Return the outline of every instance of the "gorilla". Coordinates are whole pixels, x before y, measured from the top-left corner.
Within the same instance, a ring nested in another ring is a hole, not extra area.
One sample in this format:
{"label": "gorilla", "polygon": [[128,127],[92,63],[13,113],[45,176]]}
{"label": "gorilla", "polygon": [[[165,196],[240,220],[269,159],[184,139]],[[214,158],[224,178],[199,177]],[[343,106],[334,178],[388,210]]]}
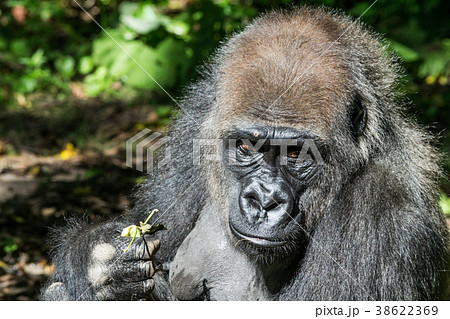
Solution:
{"label": "gorilla", "polygon": [[[400,79],[398,61],[387,52],[376,34],[341,13],[319,8],[302,7],[264,15],[224,43],[211,61],[202,68],[200,79],[189,87],[182,103],[183,112],[169,129],[170,159],[153,172],[146,183],[136,190],[136,207],[119,217],[95,224],[73,219],[53,234],[55,274],[42,290],[43,300],[432,300],[442,298],[447,284],[444,271],[448,261],[448,230],[438,205],[439,154],[431,144],[433,138],[404,114],[399,89]],[[153,209],[160,209],[151,222],[162,223],[168,230],[137,238],[128,252],[124,252],[130,240],[119,236],[122,229],[145,219]]]}

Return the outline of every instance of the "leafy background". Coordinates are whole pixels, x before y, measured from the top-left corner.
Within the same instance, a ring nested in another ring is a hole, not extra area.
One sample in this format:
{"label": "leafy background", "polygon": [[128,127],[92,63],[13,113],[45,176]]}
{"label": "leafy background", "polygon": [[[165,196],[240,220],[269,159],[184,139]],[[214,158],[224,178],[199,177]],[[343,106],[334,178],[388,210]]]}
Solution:
{"label": "leafy background", "polygon": [[[7,0],[0,2],[0,292],[0,299],[15,300],[36,300],[40,284],[53,272],[48,260],[48,226],[64,224],[64,215],[77,215],[93,221],[122,212],[133,205],[132,187],[143,180],[143,174],[124,165],[124,147],[126,139],[145,128],[164,132],[171,117],[176,116],[175,104],[168,95],[180,97],[185,85],[197,77],[196,68],[211,55],[222,40],[263,12],[276,8],[288,8],[294,4],[322,5],[342,9],[357,18],[371,5],[371,1],[346,1],[334,0],[316,1],[216,0],[212,1],[192,0],[140,1],[100,0]],[[444,155],[444,169],[449,173],[450,73],[450,2],[437,0],[379,0],[361,19],[385,37],[390,49],[394,51],[403,59],[405,68],[404,89],[408,102],[408,111],[440,138],[436,141]],[[450,183],[444,178],[441,183],[442,194],[440,203],[444,213],[450,215]],[[124,53],[123,47],[133,58]],[[148,73],[159,83],[160,88]]]}

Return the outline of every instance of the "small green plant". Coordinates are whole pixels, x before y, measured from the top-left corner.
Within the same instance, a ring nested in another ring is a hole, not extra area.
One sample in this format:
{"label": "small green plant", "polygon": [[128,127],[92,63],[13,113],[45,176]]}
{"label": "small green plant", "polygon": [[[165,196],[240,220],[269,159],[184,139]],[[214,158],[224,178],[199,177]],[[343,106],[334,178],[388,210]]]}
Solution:
{"label": "small green plant", "polygon": [[158,212],[158,209],[154,209],[149,215],[145,221],[146,222],[141,221],[139,226],[135,225],[131,225],[126,227],[122,230],[121,236],[124,237],[132,237],[132,239],[130,243],[126,249],[125,248],[124,252],[127,252],[133,243],[136,237],[140,237],[147,233],[149,234],[153,234],[160,230],[165,230],[166,228],[161,224],[148,224],[148,223],[150,219],[154,214],[154,213]]}

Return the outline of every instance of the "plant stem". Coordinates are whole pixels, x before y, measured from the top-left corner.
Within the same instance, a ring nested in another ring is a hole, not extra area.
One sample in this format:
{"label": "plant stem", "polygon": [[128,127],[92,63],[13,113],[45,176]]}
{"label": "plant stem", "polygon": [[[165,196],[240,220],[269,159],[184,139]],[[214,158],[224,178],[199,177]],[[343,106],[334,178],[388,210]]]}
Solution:
{"label": "plant stem", "polygon": [[149,222],[150,218],[154,215],[154,213],[158,212],[158,209],[154,209],[150,214],[146,220],[145,219],[144,225],[145,225]]}

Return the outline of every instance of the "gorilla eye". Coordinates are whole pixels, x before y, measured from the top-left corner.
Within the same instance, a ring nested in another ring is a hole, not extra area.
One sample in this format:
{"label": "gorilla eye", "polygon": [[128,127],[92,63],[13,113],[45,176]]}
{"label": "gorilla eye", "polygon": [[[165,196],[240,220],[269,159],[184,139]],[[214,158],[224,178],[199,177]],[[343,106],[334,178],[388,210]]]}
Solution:
{"label": "gorilla eye", "polygon": [[245,152],[256,152],[257,150],[251,145],[245,144],[243,143],[239,145],[239,148]]}
{"label": "gorilla eye", "polygon": [[300,151],[293,151],[295,152],[290,152],[286,155],[290,158],[294,158],[295,159],[299,157],[299,155]]}
{"label": "gorilla eye", "polygon": [[287,156],[288,158],[297,159],[300,155],[301,149],[298,147],[289,147],[287,150]]}

